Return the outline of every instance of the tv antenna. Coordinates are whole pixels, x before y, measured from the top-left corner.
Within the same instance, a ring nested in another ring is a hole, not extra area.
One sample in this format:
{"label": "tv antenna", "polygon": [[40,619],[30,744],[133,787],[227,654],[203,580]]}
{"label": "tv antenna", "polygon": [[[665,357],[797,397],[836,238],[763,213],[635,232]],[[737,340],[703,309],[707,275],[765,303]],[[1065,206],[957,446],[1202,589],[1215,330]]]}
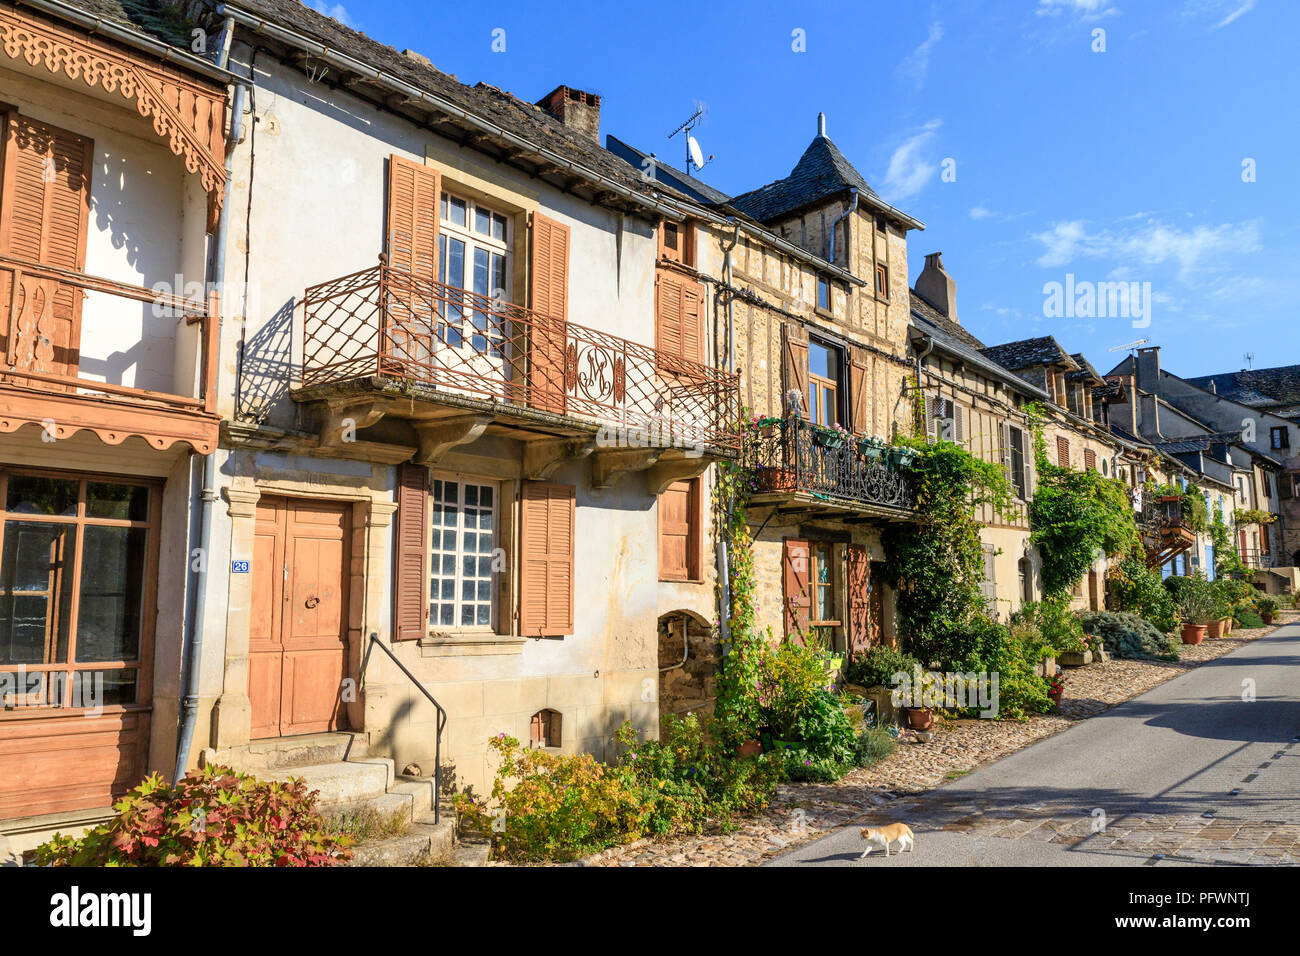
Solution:
{"label": "tv antenna", "polygon": [[1243,354],[1243,358],[1246,363],[1247,370],[1253,369],[1254,352],[1247,352]]}
{"label": "tv antenna", "polygon": [[714,159],[713,153],[706,160],[695,137],[691,134],[691,130],[701,122],[705,115],[705,107],[701,104],[696,107],[694,114],[668,135],[669,140],[680,133],[686,133],[686,172],[689,177],[693,166],[697,171],[701,169]]}
{"label": "tv antenna", "polygon": [[1144,338],[1123,345],[1112,347],[1107,351],[1114,352],[1132,349],[1145,344],[1150,340]]}

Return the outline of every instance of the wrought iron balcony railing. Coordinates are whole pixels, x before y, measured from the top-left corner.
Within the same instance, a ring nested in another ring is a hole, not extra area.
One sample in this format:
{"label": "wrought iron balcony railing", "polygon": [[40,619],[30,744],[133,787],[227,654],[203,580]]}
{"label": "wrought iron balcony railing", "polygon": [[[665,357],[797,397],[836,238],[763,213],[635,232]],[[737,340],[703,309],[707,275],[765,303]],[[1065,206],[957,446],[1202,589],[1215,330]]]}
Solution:
{"label": "wrought iron balcony railing", "polygon": [[304,296],[304,352],[302,382],[305,387],[378,376],[468,397],[508,403],[537,412],[574,417],[647,435],[650,444],[736,450],[740,442],[733,426],[738,408],[738,376],[661,352],[651,347],[381,264],[307,289]]}
{"label": "wrought iron balcony railing", "polygon": [[753,478],[755,493],[802,493],[848,504],[909,511],[915,508],[915,490],[911,475],[899,462],[900,453],[847,435],[814,426],[796,415],[762,424],[746,434],[743,453],[745,463]]}

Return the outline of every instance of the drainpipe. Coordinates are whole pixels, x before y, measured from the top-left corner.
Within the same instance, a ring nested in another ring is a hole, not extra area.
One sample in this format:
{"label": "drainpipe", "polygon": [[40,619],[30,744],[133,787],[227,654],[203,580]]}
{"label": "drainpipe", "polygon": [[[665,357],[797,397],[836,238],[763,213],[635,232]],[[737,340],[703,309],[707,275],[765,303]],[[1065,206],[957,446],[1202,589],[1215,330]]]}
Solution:
{"label": "drainpipe", "polygon": [[[927,334],[923,336],[926,343],[925,349],[917,355],[916,362],[916,383],[918,398],[922,393],[922,363],[932,352],[935,344],[933,338]],[[925,432],[926,428],[925,423],[922,421],[922,431]]]}
{"label": "drainpipe", "polygon": [[833,265],[835,264],[835,241],[836,229],[840,223],[845,221],[858,207],[859,194],[857,188],[854,187],[850,190],[852,198],[851,204],[833,223],[830,233],[828,261]]}
{"label": "drainpipe", "polygon": [[[724,536],[718,536],[716,543],[716,562],[721,594],[720,637],[723,647],[729,647],[730,635],[729,619],[731,608],[731,597],[729,556]],[[732,291],[732,252],[739,240],[740,223],[736,221],[731,242],[723,246],[724,256],[724,272],[728,291],[726,328],[727,336],[727,373],[734,373],[735,360],[734,343],[734,295]],[[725,505],[725,527],[729,528],[734,507],[734,488]]]}
{"label": "drainpipe", "polygon": [[[204,460],[202,481],[191,501],[191,509],[195,508],[194,496],[198,498],[199,522],[199,556],[203,571],[196,571],[190,555],[188,596],[192,599],[192,613],[187,615],[182,651],[182,662],[184,669],[184,695],[181,702],[174,780],[179,780],[185,775],[193,739],[200,694],[201,656],[208,590],[206,577],[211,553],[213,505],[216,500],[216,448]],[[233,151],[242,134],[242,116],[247,86],[234,84],[231,125],[225,160],[225,197],[229,200],[233,182]],[[221,292],[224,288],[225,265],[229,226],[229,204],[227,200],[220,213],[211,268],[212,286]],[[224,24],[220,67],[225,68],[234,21],[227,16]],[[219,357],[222,351],[221,314],[226,299],[223,294],[219,299],[223,306],[209,320],[217,323],[214,346]]]}

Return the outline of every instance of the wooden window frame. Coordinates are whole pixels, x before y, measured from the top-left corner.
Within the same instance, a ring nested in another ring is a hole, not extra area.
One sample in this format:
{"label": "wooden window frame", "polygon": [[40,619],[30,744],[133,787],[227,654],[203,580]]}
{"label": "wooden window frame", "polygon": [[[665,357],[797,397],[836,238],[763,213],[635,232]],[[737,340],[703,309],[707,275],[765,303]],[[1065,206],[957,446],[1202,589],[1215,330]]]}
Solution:
{"label": "wooden window frame", "polygon": [[1289,449],[1289,428],[1285,426],[1279,427],[1275,426],[1270,428],[1270,446],[1272,450],[1284,450]]}
{"label": "wooden window frame", "polygon": [[[464,547],[464,490],[467,485],[491,488],[493,493],[492,518],[492,549],[489,553],[494,559],[502,539],[502,481],[446,472],[431,472],[426,500],[426,548],[428,552],[426,599],[428,609],[426,618],[429,629],[454,634],[479,635],[499,633],[501,617],[499,592],[493,571],[489,579],[490,611],[488,625],[461,623]],[[434,533],[442,533],[444,526],[434,523],[434,510],[437,504],[435,482],[458,486],[457,523],[451,530],[455,533],[453,596],[449,602],[433,594],[434,577],[443,577],[435,564],[436,558],[433,539]],[[450,602],[453,607],[453,624],[443,624],[435,613],[435,607]]]}
{"label": "wooden window frame", "polygon": [[703,476],[683,480],[688,485],[687,498],[687,510],[686,569],[683,575],[674,575],[665,569],[662,558],[663,521],[662,498],[668,490],[660,494],[657,504],[657,517],[660,557],[658,563],[660,582],[702,583],[704,579],[703,570]]}
{"label": "wooden window frame", "polygon": [[[834,304],[833,289],[830,278],[825,273],[816,273],[816,300],[815,307],[817,311],[828,316],[834,316]],[[822,292],[824,288],[826,304],[822,305]]]}
{"label": "wooden window frame", "polygon": [[[833,343],[813,337],[808,342],[809,355],[808,360],[807,381],[809,421],[823,427],[833,427],[838,424],[843,427],[844,410],[843,406],[845,391],[844,374],[847,357],[846,350]],[[811,351],[814,346],[825,349],[836,358],[836,369],[837,377],[833,379],[814,374],[811,370]],[[819,422],[817,417],[825,408],[823,397],[828,390],[834,397],[835,422]]]}
{"label": "wooden window frame", "polygon": [[[0,556],[3,552],[3,541],[8,521],[75,526],[75,560],[70,586],[68,643],[65,661],[60,663],[21,665],[28,674],[40,672],[65,674],[60,706],[24,705],[10,709],[0,706],[0,720],[101,714],[105,715],[152,710],[153,657],[157,610],[162,512],[163,480],[121,474],[22,467],[0,467]],[[146,530],[146,568],[141,597],[139,646],[136,659],[76,663],[76,653],[85,527],[140,527]],[[8,479],[16,475],[78,482],[77,516],[60,516],[7,512]],[[75,672],[134,670],[137,676],[135,702],[130,704],[102,704],[97,708],[61,706],[65,701],[70,703]],[[146,487],[149,492],[149,512],[146,520],[92,518],[85,515],[87,486],[92,481]],[[16,669],[19,665],[0,664],[0,670]]]}
{"label": "wooden window frame", "polygon": [[[836,558],[837,542],[825,540],[809,540],[809,551],[808,583],[810,592],[809,628],[841,628],[844,624],[843,615],[839,613],[841,609],[838,602],[838,590],[836,576]],[[828,587],[830,597],[829,606],[838,617],[823,620],[815,617],[815,612],[818,605],[818,591],[819,587]],[[819,552],[823,548],[827,554],[826,562],[830,564],[826,585],[818,582]]]}
{"label": "wooden window frame", "polygon": [[[1008,475],[1014,491],[1018,492],[1017,498],[1022,501],[1029,501],[1028,460],[1028,434],[1025,430],[1014,425],[1007,424],[1007,461]],[[1016,450],[1014,438],[1019,435],[1020,448]],[[1018,450],[1020,458],[1019,469],[1014,461]]]}
{"label": "wooden window frame", "polygon": [[874,289],[876,298],[882,301],[888,302],[890,298],[889,293],[889,268],[887,264],[877,262],[875,266],[875,282]]}

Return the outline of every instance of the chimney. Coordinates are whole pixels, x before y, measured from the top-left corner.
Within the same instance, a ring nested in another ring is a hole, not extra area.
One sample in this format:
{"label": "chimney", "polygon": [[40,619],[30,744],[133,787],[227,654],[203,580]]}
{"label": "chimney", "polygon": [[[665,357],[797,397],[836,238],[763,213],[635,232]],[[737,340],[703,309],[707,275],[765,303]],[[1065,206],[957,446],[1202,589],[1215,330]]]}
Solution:
{"label": "chimney", "polygon": [[817,137],[826,138],[826,121],[824,112],[819,112],[817,120]]}
{"label": "chimney", "polygon": [[561,85],[537,102],[538,106],[564,125],[599,144],[600,134],[600,96]]}
{"label": "chimney", "polygon": [[956,308],[956,282],[945,270],[941,260],[941,252],[935,252],[925,256],[924,267],[916,282],[916,292],[951,320],[959,321]]}
{"label": "chimney", "polygon": [[1153,394],[1159,394],[1160,390],[1159,372],[1160,373],[1159,345],[1138,349],[1135,364],[1137,380],[1137,387]]}

